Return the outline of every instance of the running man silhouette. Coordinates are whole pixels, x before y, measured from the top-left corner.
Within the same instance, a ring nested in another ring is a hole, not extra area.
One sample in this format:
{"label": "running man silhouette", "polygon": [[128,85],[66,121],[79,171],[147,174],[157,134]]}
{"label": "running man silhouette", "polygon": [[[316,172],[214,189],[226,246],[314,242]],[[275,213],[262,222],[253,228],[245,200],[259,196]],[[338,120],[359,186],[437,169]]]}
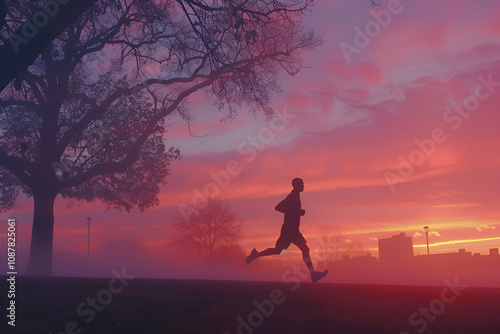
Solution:
{"label": "running man silhouette", "polygon": [[294,178],[292,182],[293,189],[289,195],[275,207],[275,210],[284,213],[284,222],[281,229],[281,233],[274,248],[269,248],[261,252],[259,252],[254,248],[246,260],[247,265],[257,258],[263,256],[275,255],[279,254],[293,243],[302,251],[303,259],[311,275],[312,282],[316,282],[327,275],[328,270],[320,272],[314,270],[310,256],[308,247],[305,239],[299,230],[300,222],[300,217],[305,215],[305,210],[301,208],[300,194],[304,189],[304,184],[303,180],[299,178]]}

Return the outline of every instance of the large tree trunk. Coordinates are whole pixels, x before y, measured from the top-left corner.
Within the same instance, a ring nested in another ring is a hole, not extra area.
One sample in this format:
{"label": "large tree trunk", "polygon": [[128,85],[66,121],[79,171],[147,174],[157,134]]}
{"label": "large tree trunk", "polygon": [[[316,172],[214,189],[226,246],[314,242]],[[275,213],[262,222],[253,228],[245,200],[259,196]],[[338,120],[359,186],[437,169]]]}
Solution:
{"label": "large tree trunk", "polygon": [[34,193],[34,210],[31,243],[29,262],[26,275],[37,276],[52,276],[52,257],[53,241],[54,219],[54,203],[57,195],[47,191],[44,192],[41,191]]}

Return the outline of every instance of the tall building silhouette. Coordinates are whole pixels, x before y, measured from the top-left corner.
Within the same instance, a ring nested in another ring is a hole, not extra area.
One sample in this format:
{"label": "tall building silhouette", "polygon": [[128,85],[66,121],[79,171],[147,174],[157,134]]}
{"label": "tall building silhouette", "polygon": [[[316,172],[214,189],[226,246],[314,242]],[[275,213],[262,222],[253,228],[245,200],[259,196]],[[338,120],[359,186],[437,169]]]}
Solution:
{"label": "tall building silhouette", "polygon": [[397,235],[395,235],[390,238],[378,239],[379,259],[381,263],[405,263],[411,261],[413,257],[413,251],[412,236],[406,236],[404,232]]}

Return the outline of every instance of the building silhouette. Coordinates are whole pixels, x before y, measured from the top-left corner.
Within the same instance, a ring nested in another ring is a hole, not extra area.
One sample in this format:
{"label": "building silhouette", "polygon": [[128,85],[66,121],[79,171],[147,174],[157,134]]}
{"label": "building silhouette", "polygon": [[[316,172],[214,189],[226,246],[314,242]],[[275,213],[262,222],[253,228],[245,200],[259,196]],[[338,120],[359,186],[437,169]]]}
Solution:
{"label": "building silhouette", "polygon": [[439,253],[427,255],[423,255],[415,256],[414,265],[426,265],[436,270],[449,269],[461,269],[465,270],[482,269],[487,269],[497,267],[500,265],[500,257],[498,248],[489,249],[489,255],[482,255],[479,253],[473,253],[464,249],[459,249],[458,252],[446,253]]}
{"label": "building silhouette", "polygon": [[378,245],[379,255],[378,260],[370,255],[351,257],[345,254],[341,260],[335,261],[328,261],[321,264],[335,272],[335,282],[351,283],[357,283],[409,285],[430,285],[437,286],[445,284],[445,280],[452,282],[458,281],[461,285],[471,286],[500,287],[500,257],[499,248],[490,248],[488,255],[483,255],[469,251],[463,248],[449,253],[434,253],[414,256],[412,237],[401,233],[388,238],[378,239]]}
{"label": "building silhouette", "polygon": [[414,255],[413,251],[412,236],[406,236],[404,232],[397,235],[395,235],[390,238],[378,239],[379,259],[380,263],[390,264],[388,263],[400,264],[407,263],[412,260]]}

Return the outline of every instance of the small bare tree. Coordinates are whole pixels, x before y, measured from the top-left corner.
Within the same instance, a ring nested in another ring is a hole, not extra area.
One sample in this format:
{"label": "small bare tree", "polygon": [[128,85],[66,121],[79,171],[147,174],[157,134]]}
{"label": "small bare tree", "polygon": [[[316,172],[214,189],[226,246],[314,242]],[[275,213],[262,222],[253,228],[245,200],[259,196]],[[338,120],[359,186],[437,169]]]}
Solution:
{"label": "small bare tree", "polygon": [[359,256],[363,256],[367,254],[369,250],[365,247],[364,243],[360,240],[350,240],[350,241],[346,243],[344,253],[345,255],[349,255],[351,257]]}
{"label": "small bare tree", "polygon": [[243,238],[243,228],[240,222],[238,222],[234,213],[229,206],[216,197],[210,197],[207,201],[202,209],[196,209],[192,208],[191,214],[188,219],[180,217],[178,222],[174,226],[174,235],[169,245],[172,251],[184,257],[195,257],[207,262],[211,261],[219,248],[236,245],[237,242]]}
{"label": "small bare tree", "polygon": [[346,240],[345,236],[342,231],[341,227],[337,226],[329,227],[324,226],[321,229],[320,235],[317,240],[318,245],[317,248],[318,255],[321,260],[325,262],[334,261],[340,260],[342,256],[344,248],[346,244]]}
{"label": "small bare tree", "polygon": [[362,256],[367,254],[368,250],[361,240],[353,240],[349,239],[343,234],[342,227],[338,226],[328,227],[325,226],[321,228],[317,243],[316,250],[319,260],[324,262],[337,261],[341,260],[343,256],[348,255],[349,257]]}

